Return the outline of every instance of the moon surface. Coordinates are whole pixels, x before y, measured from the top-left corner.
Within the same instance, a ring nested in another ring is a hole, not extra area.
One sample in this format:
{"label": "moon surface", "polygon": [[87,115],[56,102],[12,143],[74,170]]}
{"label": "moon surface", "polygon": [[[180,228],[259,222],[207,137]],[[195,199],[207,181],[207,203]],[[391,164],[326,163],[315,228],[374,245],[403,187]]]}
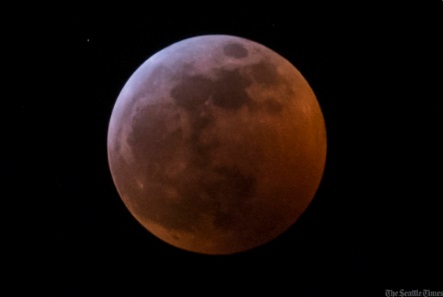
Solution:
{"label": "moon surface", "polygon": [[133,216],[149,231],[162,240],[178,248],[204,254],[230,254],[245,251],[271,241],[288,229],[306,209],[313,198],[322,178],[326,157],[326,130],[320,106],[309,84],[293,65],[274,51],[253,41],[238,37],[223,35],[207,35],[186,39],[171,45],[153,55],[137,69],[124,86],[115,103],[108,130],[108,159],[113,180],[124,203]]}

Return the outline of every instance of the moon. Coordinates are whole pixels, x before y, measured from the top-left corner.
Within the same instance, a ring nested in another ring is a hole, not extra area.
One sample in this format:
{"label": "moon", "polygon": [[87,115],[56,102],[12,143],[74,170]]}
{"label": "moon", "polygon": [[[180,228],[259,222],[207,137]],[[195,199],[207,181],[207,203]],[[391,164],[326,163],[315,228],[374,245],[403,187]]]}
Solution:
{"label": "moon", "polygon": [[321,109],[313,91],[301,73],[287,60],[269,48],[248,39],[225,35],[205,35],[182,40],[167,47],[150,57],[132,75],[122,89],[113,108],[108,131],[108,159],[113,181],[124,204],[139,223],[158,238],[180,249],[203,254],[230,254],[246,251],[272,241],[295,223],[314,197],[322,178],[326,157],[326,129]]}

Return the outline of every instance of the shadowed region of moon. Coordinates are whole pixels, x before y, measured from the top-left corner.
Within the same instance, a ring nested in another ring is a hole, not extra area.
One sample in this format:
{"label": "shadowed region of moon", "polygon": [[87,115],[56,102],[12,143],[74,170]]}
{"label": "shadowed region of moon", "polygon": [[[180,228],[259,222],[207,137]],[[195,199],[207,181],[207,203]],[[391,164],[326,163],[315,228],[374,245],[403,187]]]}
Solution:
{"label": "shadowed region of moon", "polygon": [[248,54],[247,50],[239,43],[231,43],[224,46],[224,51],[225,55],[230,56],[236,58],[243,58],[247,56]]}
{"label": "shadowed region of moon", "polygon": [[326,133],[322,113],[314,94],[306,81],[293,65],[271,50],[255,42],[234,36],[209,35],[191,38],[175,43],[152,56],[130,77],[115,103],[108,130],[108,157],[113,180],[126,207],[145,228],[162,240],[179,248],[204,254],[228,254],[244,251],[271,241],[290,227],[306,209],[313,198],[322,177],[326,155]]}
{"label": "shadowed region of moon", "polygon": [[217,73],[217,79],[213,81],[201,76],[189,76],[184,75],[180,83],[172,89],[171,96],[176,100],[176,104],[190,111],[197,108],[201,108],[201,104],[210,100],[215,105],[222,108],[231,109],[237,109],[251,101],[245,88],[252,83],[247,79],[237,70],[228,71],[224,70],[219,70]]}

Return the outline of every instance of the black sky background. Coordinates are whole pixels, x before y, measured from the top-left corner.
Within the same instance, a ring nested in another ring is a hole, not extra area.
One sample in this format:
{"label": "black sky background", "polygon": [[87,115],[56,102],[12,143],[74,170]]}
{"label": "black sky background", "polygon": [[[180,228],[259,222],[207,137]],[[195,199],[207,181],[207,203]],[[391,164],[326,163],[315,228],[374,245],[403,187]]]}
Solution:
{"label": "black sky background", "polygon": [[[273,290],[273,295],[306,296],[383,296],[386,289],[443,289],[441,246],[438,242],[442,228],[440,146],[436,144],[441,133],[441,110],[438,106],[442,98],[441,42],[443,2],[431,1],[426,7],[402,3],[395,7],[362,3],[350,7],[335,3],[286,6],[275,6],[271,3],[232,6],[210,3],[200,9],[187,5],[145,9],[133,8],[112,13],[88,8],[36,18],[19,33],[21,61],[28,65],[20,71],[30,83],[18,90],[29,95],[18,96],[11,109],[18,118],[17,133],[11,133],[11,138],[18,146],[2,162],[2,175],[13,178],[9,184],[20,193],[17,200],[25,222],[17,223],[12,218],[10,232],[25,243],[19,248],[24,270],[37,277],[47,268],[55,275],[39,285],[58,296],[83,296],[96,292],[111,292],[123,288],[125,296],[145,296],[157,289],[167,292],[206,292],[205,285],[215,292],[229,293],[248,292],[252,295],[267,289]],[[151,235],[128,212],[114,187],[108,166],[106,142],[108,122],[117,96],[128,78],[151,55],[177,41],[201,34],[228,34],[244,37],[261,43],[282,55],[301,71],[315,92],[325,118],[328,140],[327,162],[322,183],[310,206],[294,226],[274,241],[250,251],[228,256],[199,255],[174,248]]]}

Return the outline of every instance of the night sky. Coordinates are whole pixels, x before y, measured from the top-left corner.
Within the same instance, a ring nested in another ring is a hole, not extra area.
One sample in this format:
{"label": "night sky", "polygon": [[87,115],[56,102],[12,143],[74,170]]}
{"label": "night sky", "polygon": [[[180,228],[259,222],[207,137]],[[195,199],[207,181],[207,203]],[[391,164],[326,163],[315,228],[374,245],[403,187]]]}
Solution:
{"label": "night sky", "polygon": [[[28,23],[19,35],[21,58],[31,63],[20,72],[31,84],[16,91],[34,94],[19,97],[12,110],[25,125],[16,125],[22,131],[11,133],[18,153],[2,159],[2,175],[13,178],[9,185],[19,189],[19,204],[25,224],[11,223],[12,234],[24,241],[20,258],[24,259],[24,268],[37,277],[45,267],[55,275],[39,285],[58,296],[84,296],[92,293],[90,285],[98,292],[113,292],[118,288],[126,291],[119,296],[147,296],[157,289],[167,292],[202,292],[210,296],[215,292],[234,294],[245,292],[252,295],[265,289],[273,290],[275,296],[354,296],[384,296],[386,289],[442,289],[442,252],[437,241],[442,231],[441,185],[441,151],[437,145],[441,130],[441,109],[436,106],[442,98],[441,49],[443,2],[433,1],[426,7],[402,4],[394,8],[372,5],[368,2],[346,7],[334,3],[272,8],[272,1],[264,5],[222,8],[209,1],[201,12],[186,5],[146,9],[130,8],[113,13],[83,8],[78,13],[49,15]],[[201,34],[228,34],[248,38],[269,47],[290,61],[304,76],[316,94],[325,118],[328,140],[327,160],[323,180],[311,204],[295,225],[273,242],[243,253],[227,256],[206,256],[179,250],[154,237],[135,220],[123,204],[113,183],[108,166],[106,141],[108,124],[115,101],[126,80],[151,55],[177,41]]]}

